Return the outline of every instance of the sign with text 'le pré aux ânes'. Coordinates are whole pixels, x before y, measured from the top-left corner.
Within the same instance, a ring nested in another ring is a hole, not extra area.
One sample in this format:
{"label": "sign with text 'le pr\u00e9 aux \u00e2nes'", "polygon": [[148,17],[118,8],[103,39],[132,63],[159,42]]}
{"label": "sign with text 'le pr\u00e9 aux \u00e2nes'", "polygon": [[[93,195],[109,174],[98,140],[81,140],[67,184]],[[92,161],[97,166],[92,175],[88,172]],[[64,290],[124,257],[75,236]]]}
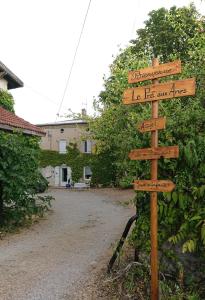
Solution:
{"label": "sign with text 'le pr\u00e9 aux \u00e2nes'", "polygon": [[123,103],[126,104],[135,104],[139,103],[150,102],[158,100],[163,100],[193,95],[195,94],[195,81],[194,77],[189,79],[179,80],[167,82],[165,83],[155,84],[133,88],[130,88],[124,91],[123,98]]}

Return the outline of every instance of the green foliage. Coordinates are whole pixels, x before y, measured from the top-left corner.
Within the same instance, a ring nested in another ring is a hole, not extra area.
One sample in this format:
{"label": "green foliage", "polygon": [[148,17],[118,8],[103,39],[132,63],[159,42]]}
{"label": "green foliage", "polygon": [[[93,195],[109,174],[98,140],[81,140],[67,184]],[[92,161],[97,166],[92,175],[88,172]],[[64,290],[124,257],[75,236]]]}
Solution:
{"label": "green foliage", "polygon": [[[142,105],[126,106],[121,104],[123,90],[128,87],[127,78],[128,69],[139,69],[150,64],[151,55],[157,55],[161,58],[161,62],[173,60],[179,58],[184,61],[182,73],[171,77],[175,79],[196,76],[197,80],[197,89],[196,96],[160,102],[160,114],[167,116],[167,128],[159,133],[160,146],[179,145],[180,149],[180,158],[176,160],[159,160],[159,178],[172,179],[176,184],[177,190],[169,195],[161,194],[159,198],[159,214],[160,222],[159,239],[162,245],[165,240],[175,243],[182,243],[182,251],[193,251],[205,246],[204,241],[204,232],[202,228],[205,218],[204,204],[205,166],[205,135],[204,130],[205,124],[204,95],[205,91],[204,78],[205,72],[200,63],[204,60],[205,39],[201,32],[205,30],[205,25],[193,5],[189,7],[178,8],[174,7],[169,10],[163,8],[149,13],[149,19],[145,23],[145,28],[137,31],[137,37],[130,46],[120,53],[111,66],[111,76],[105,80],[105,90],[100,93],[99,99],[95,104],[99,109],[101,113],[91,125],[91,132],[97,143],[97,148],[99,153],[105,148],[113,154],[113,164],[116,168],[116,181],[123,183],[126,178],[149,178],[150,170],[149,162],[130,161],[127,156],[131,149],[150,147],[150,133],[140,134],[136,129],[136,124],[141,121],[150,118],[150,104]],[[149,193],[137,193],[137,204],[140,215],[134,235],[134,239],[138,236],[135,242],[144,248],[149,249]]]}
{"label": "green foliage", "polygon": [[21,224],[25,219],[32,218],[33,215],[42,215],[43,212],[50,207],[50,197],[40,197],[36,196],[34,186],[37,187],[40,177],[38,169],[39,145],[39,139],[35,137],[30,137],[20,134],[13,134],[0,132],[1,145],[0,146],[0,216],[1,224],[5,224],[11,223],[15,225]]}
{"label": "green foliage", "polygon": [[159,56],[161,62],[167,61],[170,55],[170,54],[180,58],[184,61],[189,59],[189,43],[192,38],[194,38],[198,31],[202,29],[203,25],[199,20],[199,15],[197,12],[195,7],[191,3],[190,7],[176,8],[176,5],[168,10],[163,8],[149,12],[149,19],[145,23],[145,28],[137,30],[137,39],[132,42],[135,46],[133,50],[137,52],[139,51],[142,52],[142,49],[149,55]]}
{"label": "green foliage", "polygon": [[[195,96],[159,102],[159,112],[161,116],[166,116],[167,120],[166,130],[159,131],[159,146],[179,145],[180,151],[180,159],[159,159],[159,179],[169,179],[176,183],[176,190],[172,193],[158,193],[158,211],[159,221],[158,238],[160,250],[167,244],[175,249],[180,247],[182,252],[197,252],[199,257],[204,257],[205,241],[205,120],[205,70],[204,66],[205,58],[205,20],[197,13],[196,8],[192,5],[188,7],[178,8],[174,7],[169,10],[163,8],[150,13],[144,28],[137,31],[137,38],[115,58],[110,70],[112,75],[104,81],[104,89],[94,103],[98,113],[95,119],[90,124],[90,132],[96,141],[97,153],[102,153],[105,149],[111,153],[113,158],[112,164],[115,168],[115,175],[116,183],[125,183],[125,178],[150,179],[150,161],[129,161],[128,156],[131,149],[136,149],[150,147],[150,133],[140,134],[135,127],[140,122],[150,118],[151,114],[150,104],[141,104],[130,106],[122,104],[122,92],[128,87],[136,86],[127,84],[127,70],[134,70],[146,67],[151,64],[151,58],[157,55],[160,59],[160,63],[181,59],[182,63],[182,74],[171,76],[160,80],[165,81],[192,77],[196,77],[197,87]],[[131,241],[141,252],[150,254],[150,194],[145,192],[137,192],[136,199],[138,218],[135,227],[130,237]],[[191,296],[191,292],[187,294],[180,290],[173,299],[178,299],[179,295],[188,299],[197,299],[198,296]],[[147,81],[136,85],[145,85],[151,82]]]}
{"label": "green foliage", "polygon": [[60,154],[60,153],[56,151],[46,150],[41,150],[40,159],[40,166],[43,167],[50,166],[48,165],[55,167],[55,166],[59,166],[63,164],[65,164],[70,167],[71,167],[72,173],[72,179],[74,182],[78,182],[83,176],[83,168],[86,166],[90,166],[91,162],[91,156],[90,154],[82,153],[78,150],[77,145],[74,143],[70,143],[68,147],[67,148],[67,153],[65,154]]}
{"label": "green foliage", "polygon": [[0,90],[0,106],[1,106],[7,110],[11,112],[14,112],[14,103],[13,96],[9,93],[8,92],[1,89]]}
{"label": "green foliage", "polygon": [[86,166],[90,166],[92,171],[92,177],[91,181],[92,185],[96,186],[101,185],[105,186],[109,185],[114,184],[115,180],[115,166],[111,167],[112,165],[113,158],[109,151],[105,151],[98,154],[93,154],[81,153],[78,149],[76,143],[70,143],[67,149],[67,154],[60,154],[56,151],[46,150],[41,150],[40,159],[40,163],[41,167],[51,166],[55,167],[60,165],[65,164],[71,168],[72,172],[72,180],[77,183],[83,176],[83,168]]}
{"label": "green foliage", "polygon": [[66,164],[67,160],[66,158],[67,158],[66,154],[59,154],[59,152],[51,150],[41,150],[40,153],[40,166],[43,168],[50,165],[51,166],[55,167],[56,166],[63,165],[61,164]]}
{"label": "green foliage", "polygon": [[107,186],[114,185],[115,181],[115,167],[113,164],[113,159],[112,155],[109,151],[105,151],[98,154],[92,155],[92,157],[90,163],[91,168],[92,172],[92,177],[91,181],[92,185],[96,186],[100,185]]}

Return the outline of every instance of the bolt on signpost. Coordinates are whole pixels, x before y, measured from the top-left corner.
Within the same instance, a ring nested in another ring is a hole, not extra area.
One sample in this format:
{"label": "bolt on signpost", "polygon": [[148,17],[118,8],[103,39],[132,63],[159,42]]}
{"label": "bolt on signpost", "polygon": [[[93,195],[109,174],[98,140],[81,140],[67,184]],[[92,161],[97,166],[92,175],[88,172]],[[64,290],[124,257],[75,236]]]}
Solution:
{"label": "bolt on signpost", "polygon": [[157,204],[157,192],[171,192],[175,187],[174,183],[169,180],[158,180],[158,160],[160,157],[169,158],[177,158],[179,155],[179,150],[178,146],[158,147],[158,130],[165,129],[166,118],[162,117],[158,118],[158,101],[186,96],[195,95],[195,79],[191,78],[182,80],[178,80],[164,83],[159,83],[157,78],[164,77],[176,74],[181,73],[181,63],[179,60],[172,62],[159,65],[158,59],[154,58],[152,62],[152,66],[144,69],[128,72],[128,83],[135,83],[147,80],[152,80],[152,85],[130,88],[124,91],[123,98],[123,104],[134,104],[150,102],[152,103],[152,119],[143,121],[142,123],[138,125],[138,130],[141,132],[151,132],[151,148],[139,149],[132,150],[129,154],[129,158],[133,160],[151,160],[151,180],[134,180],[134,189],[140,191],[147,191],[151,192],[150,202],[151,218],[151,300],[159,300],[158,273],[158,254],[157,235],[158,227]]}

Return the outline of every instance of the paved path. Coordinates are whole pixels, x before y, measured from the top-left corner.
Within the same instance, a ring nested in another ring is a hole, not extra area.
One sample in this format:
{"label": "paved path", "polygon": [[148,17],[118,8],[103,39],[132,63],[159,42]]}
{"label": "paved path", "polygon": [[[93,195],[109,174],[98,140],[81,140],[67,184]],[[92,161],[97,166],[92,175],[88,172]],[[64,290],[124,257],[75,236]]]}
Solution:
{"label": "paved path", "polygon": [[124,227],[126,221],[133,213],[130,209],[117,204],[107,195],[99,192],[85,191],[52,190],[50,193],[56,198],[53,205],[53,212],[44,220],[27,230],[23,230],[20,234],[13,235],[6,238],[0,242],[0,300],[51,300],[74,299],[72,295],[84,280],[88,278],[91,271],[95,265],[101,258],[105,254],[111,243],[118,239]]}

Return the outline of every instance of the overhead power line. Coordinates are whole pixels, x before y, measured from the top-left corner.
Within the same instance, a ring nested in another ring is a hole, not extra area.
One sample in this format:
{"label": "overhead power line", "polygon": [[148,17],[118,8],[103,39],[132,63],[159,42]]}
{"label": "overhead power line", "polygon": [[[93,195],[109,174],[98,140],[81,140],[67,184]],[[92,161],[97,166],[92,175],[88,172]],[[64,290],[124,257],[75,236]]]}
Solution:
{"label": "overhead power line", "polygon": [[57,107],[58,103],[46,95],[39,91],[35,88],[34,88],[26,83],[24,83],[24,87],[31,90],[32,92],[38,95],[42,98],[45,99],[45,100],[50,102],[56,105]]}
{"label": "overhead power line", "polygon": [[84,19],[81,30],[78,41],[76,47],[72,62],[68,77],[66,83],[62,98],[60,103],[59,108],[56,115],[56,122],[58,117],[64,100],[66,93],[70,80],[73,68],[76,58],[78,50],[81,40],[81,39],[84,29],[87,17],[90,7],[91,3],[91,1],[93,0],[90,0],[88,4],[88,5]]}

